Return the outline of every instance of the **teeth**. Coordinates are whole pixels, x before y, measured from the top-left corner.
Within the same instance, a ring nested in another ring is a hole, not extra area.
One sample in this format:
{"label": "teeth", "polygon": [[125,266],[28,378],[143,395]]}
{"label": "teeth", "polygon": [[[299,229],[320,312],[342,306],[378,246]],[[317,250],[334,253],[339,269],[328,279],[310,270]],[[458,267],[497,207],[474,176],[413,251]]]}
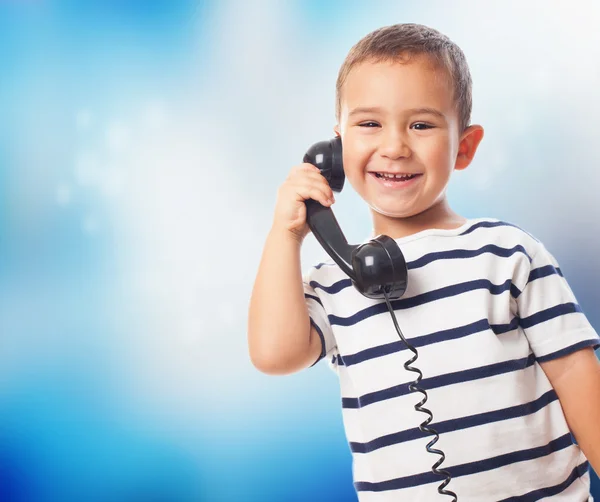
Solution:
{"label": "teeth", "polygon": [[405,180],[409,179],[415,176],[416,175],[406,174],[402,174],[382,173],[377,173],[378,176],[390,179],[394,179]]}

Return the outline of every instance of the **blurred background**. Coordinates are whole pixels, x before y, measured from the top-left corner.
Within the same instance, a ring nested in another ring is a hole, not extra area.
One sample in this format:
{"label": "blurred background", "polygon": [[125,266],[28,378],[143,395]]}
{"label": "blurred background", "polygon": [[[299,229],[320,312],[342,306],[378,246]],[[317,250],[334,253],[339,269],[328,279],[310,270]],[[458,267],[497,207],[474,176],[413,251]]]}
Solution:
{"label": "blurred background", "polygon": [[[373,29],[402,21],[429,24],[450,36],[465,51],[474,79],[473,122],[483,124],[487,132],[473,165],[454,176],[448,195],[456,210],[468,217],[493,216],[520,225],[542,240],[557,258],[591,324],[600,329],[600,255],[598,195],[600,166],[600,5],[593,1],[388,1],[362,2],[345,0],[97,1],[0,1],[0,500],[14,502],[356,501],[351,476],[351,458],[343,433],[337,379],[324,362],[296,376],[262,376],[249,362],[246,343],[247,306],[264,239],[270,227],[277,188],[312,143],[333,136],[335,76],[350,46]],[[369,214],[359,198],[348,188],[337,197],[336,214],[350,241],[364,240],[371,231]],[[325,256],[311,235],[302,250],[305,267]],[[594,477],[595,496],[600,497],[600,485]]]}

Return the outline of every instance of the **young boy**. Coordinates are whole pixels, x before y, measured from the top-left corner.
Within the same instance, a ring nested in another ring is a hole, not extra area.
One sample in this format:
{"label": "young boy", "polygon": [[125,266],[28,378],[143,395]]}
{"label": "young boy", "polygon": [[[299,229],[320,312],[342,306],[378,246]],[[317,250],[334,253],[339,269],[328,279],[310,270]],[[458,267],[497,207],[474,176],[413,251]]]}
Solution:
{"label": "young boy", "polygon": [[[333,130],[342,139],[344,170],[349,182],[371,208],[375,234],[385,234],[396,240],[407,260],[409,285],[403,297],[393,303],[398,323],[409,342],[418,347],[419,357],[413,365],[420,369],[434,420],[431,425],[441,436],[436,446],[446,454],[442,468],[453,477],[446,489],[456,493],[460,502],[560,500],[578,502],[589,501],[589,464],[600,472],[600,365],[593,350],[600,345],[600,339],[583,314],[555,259],[537,239],[515,226],[492,218],[466,219],[453,212],[444,194],[452,172],[468,167],[484,134],[481,126],[471,124],[471,77],[463,52],[443,34],[418,24],[388,26],[371,33],[353,46],[340,71],[337,84],[337,124]],[[403,367],[412,356],[398,336],[388,311],[360,294],[333,261],[315,266],[302,278],[299,247],[307,233],[305,200],[311,198],[330,207],[334,193],[316,167],[306,164],[294,167],[278,193],[272,229],[268,235],[250,303],[248,330],[250,358],[258,369],[269,374],[287,374],[308,367],[326,356],[339,376],[345,429],[353,456],[355,486],[360,502],[452,500],[437,491],[443,478],[430,470],[440,457],[425,450],[432,436],[420,432],[419,426],[428,416],[413,409],[423,396],[407,389],[416,376]]]}

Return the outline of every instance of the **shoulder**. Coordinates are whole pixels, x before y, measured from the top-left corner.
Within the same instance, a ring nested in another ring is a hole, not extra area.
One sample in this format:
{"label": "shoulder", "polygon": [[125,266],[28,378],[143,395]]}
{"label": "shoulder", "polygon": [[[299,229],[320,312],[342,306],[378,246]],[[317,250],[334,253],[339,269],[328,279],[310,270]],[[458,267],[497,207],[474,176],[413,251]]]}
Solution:
{"label": "shoulder", "polygon": [[332,259],[324,259],[303,268],[303,278],[305,283],[310,284],[312,287],[319,286],[317,287],[328,286],[347,277]]}
{"label": "shoulder", "polygon": [[544,248],[542,242],[533,234],[514,222],[493,218],[480,218],[471,221],[467,228],[459,235],[482,243],[492,244],[504,247],[521,247],[531,257]]}
{"label": "shoulder", "polygon": [[460,235],[467,235],[475,233],[483,237],[496,236],[513,236],[520,237],[524,239],[530,239],[537,242],[539,240],[532,234],[513,222],[494,218],[480,218],[469,220],[467,227]]}
{"label": "shoulder", "polygon": [[303,266],[303,275],[313,277],[319,276],[323,276],[331,273],[331,269],[338,267],[332,259],[328,259],[323,261],[318,261],[307,266]]}

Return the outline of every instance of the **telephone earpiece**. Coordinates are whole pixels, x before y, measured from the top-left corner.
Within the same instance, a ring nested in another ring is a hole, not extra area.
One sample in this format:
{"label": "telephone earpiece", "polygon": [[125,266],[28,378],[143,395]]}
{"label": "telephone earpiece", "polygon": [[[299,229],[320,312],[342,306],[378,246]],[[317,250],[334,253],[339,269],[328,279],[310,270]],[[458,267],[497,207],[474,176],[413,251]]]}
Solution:
{"label": "telephone earpiece", "polygon": [[[405,292],[407,285],[407,268],[405,259],[397,243],[388,236],[380,235],[361,245],[352,245],[347,242],[331,209],[314,200],[306,200],[308,225],[317,240],[329,255],[350,278],[357,290],[366,297],[373,299],[384,299],[386,293],[389,299],[399,299]],[[345,178],[343,167],[341,138],[337,137],[328,141],[322,141],[311,146],[306,153],[303,161],[314,165],[319,168],[334,192],[341,192]]]}
{"label": "telephone earpiece", "polygon": [[344,185],[345,177],[343,166],[341,137],[336,137],[330,140],[327,140],[316,143],[309,148],[305,154],[303,162],[312,164],[318,168],[326,179],[329,185],[334,192],[341,192]]}

